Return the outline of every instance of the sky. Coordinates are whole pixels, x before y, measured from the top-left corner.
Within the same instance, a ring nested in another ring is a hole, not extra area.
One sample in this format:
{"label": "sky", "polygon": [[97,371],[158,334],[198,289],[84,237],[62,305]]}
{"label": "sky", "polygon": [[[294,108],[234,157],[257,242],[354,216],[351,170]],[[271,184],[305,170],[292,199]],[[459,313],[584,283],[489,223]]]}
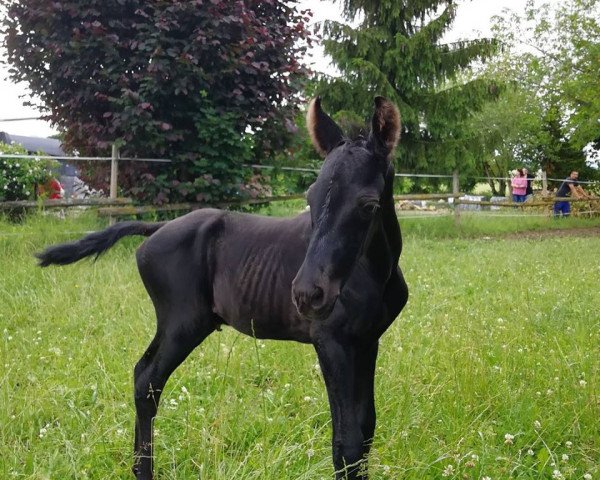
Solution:
{"label": "sky", "polygon": [[[500,14],[505,7],[519,12],[523,10],[526,0],[458,0],[457,16],[454,23],[445,40],[449,42],[464,39],[490,36],[491,17]],[[15,118],[36,117],[40,114],[33,108],[23,106],[23,102],[28,98],[29,92],[24,84],[14,84],[7,80],[7,66],[0,64],[0,120]],[[29,120],[14,122],[0,122],[0,131],[4,131],[10,134],[32,136],[46,137],[56,133],[55,129],[47,122],[39,120]],[[300,8],[310,8],[314,13],[313,21],[317,22],[329,19],[336,20],[341,20],[340,5],[330,1],[308,0],[300,0]],[[320,49],[316,48],[312,53],[312,58],[308,61],[316,71],[326,71],[331,68],[327,60]],[[0,49],[0,58],[4,60],[5,52]],[[561,0],[550,0],[550,3],[557,3]]]}

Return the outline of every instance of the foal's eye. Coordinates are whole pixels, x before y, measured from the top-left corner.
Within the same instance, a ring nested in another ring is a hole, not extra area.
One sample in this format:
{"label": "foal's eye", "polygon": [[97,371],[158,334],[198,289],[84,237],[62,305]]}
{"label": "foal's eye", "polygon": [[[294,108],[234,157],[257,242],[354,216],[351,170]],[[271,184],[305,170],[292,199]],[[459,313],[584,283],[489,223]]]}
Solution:
{"label": "foal's eye", "polygon": [[371,201],[364,203],[361,207],[361,213],[366,216],[369,217],[373,216],[379,211],[380,207],[379,203],[376,201]]}

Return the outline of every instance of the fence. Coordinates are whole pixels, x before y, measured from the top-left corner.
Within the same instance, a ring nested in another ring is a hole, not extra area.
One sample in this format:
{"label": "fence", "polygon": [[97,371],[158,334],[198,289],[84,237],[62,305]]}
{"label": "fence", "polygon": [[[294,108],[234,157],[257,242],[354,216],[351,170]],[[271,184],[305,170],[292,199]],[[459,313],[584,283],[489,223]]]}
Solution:
{"label": "fence", "polygon": [[79,199],[26,201],[10,201],[0,202],[0,210],[12,210],[42,208],[61,208],[99,206],[119,206],[133,204],[132,200],[128,198],[96,198],[92,199]]}
{"label": "fence", "polygon": [[[117,198],[119,163],[123,161],[136,161],[169,163],[171,159],[153,158],[120,157],[118,146],[113,145],[111,157],[86,157],[23,155],[3,154],[2,158],[67,160],[68,161],[111,161],[111,166],[109,198],[101,198],[78,200],[48,200],[40,202],[31,202],[25,201],[0,203],[0,211],[37,208],[66,208],[78,206],[91,206],[100,207],[97,212],[101,216],[107,216],[113,221],[114,217],[136,215],[152,212],[179,211],[187,211],[208,206],[223,208],[240,205],[253,205],[275,201],[286,201],[300,198],[304,195],[291,195],[256,198],[216,203],[211,205],[196,203],[185,203],[161,205],[134,206],[132,200]],[[461,205],[468,205],[484,207],[510,208],[522,210],[533,207],[548,207],[556,201],[581,202],[600,201],[600,198],[585,199],[571,198],[545,198],[531,202],[515,203],[510,201],[498,202],[465,199],[465,193],[460,192],[460,174],[456,170],[452,175],[397,173],[396,178],[429,178],[452,179],[452,193],[395,195],[396,201],[426,201],[445,200],[452,205],[456,222],[460,219]],[[280,166],[258,165],[252,164],[245,167],[287,172],[318,173],[319,169]],[[545,172],[541,172],[542,192],[548,193],[548,181],[562,182],[564,179],[547,178]],[[475,180],[488,181],[505,181],[510,186],[510,177],[474,177]],[[596,184],[598,183],[581,181],[580,184]]]}

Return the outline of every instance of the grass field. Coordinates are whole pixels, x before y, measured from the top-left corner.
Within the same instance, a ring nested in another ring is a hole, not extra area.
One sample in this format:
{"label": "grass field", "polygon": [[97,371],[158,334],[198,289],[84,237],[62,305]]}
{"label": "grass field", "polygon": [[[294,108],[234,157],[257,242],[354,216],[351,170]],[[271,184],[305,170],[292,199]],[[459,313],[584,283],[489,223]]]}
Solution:
{"label": "grass field", "polygon": [[[599,224],[589,220],[476,219],[466,216],[457,228],[450,219],[401,220],[406,236],[401,262],[411,293],[408,306],[381,341],[377,378],[378,425],[370,465],[372,479],[577,479],[600,478],[600,237],[503,238],[503,234],[528,229],[579,227]],[[37,269],[31,254],[48,244],[72,239],[101,225],[92,217],[67,220],[36,217],[22,226],[0,222],[0,479],[131,479],[133,429],[132,368],[154,334],[154,312],[137,274],[133,252],[140,239],[125,239],[97,262],[83,261],[70,267]],[[174,374],[166,387],[156,424],[156,468],[159,479],[331,479],[330,420],[325,391],[312,348],[294,343],[257,341],[226,329],[209,337]]]}

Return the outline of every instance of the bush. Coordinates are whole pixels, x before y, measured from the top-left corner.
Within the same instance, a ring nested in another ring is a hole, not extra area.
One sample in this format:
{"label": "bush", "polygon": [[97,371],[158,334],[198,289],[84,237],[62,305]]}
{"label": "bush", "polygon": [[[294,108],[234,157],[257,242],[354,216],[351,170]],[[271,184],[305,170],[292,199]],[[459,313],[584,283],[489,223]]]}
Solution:
{"label": "bush", "polygon": [[16,144],[7,144],[0,141],[0,201],[26,200],[35,198],[37,185],[44,184],[52,178],[51,169],[54,165],[54,162],[38,158],[28,159],[2,158],[2,154],[18,154],[27,155],[28,153],[23,146]]}
{"label": "bush", "polygon": [[188,153],[173,155],[173,163],[150,166],[141,176],[142,182],[136,181],[136,186],[131,186],[129,192],[138,199],[159,204],[170,202],[190,202],[213,203],[242,196],[254,196],[243,175],[243,164],[251,160],[252,150],[252,138],[248,135],[239,133],[236,127],[236,115],[231,113],[221,113],[206,99],[202,104],[202,109],[197,115],[194,127],[196,143]]}

